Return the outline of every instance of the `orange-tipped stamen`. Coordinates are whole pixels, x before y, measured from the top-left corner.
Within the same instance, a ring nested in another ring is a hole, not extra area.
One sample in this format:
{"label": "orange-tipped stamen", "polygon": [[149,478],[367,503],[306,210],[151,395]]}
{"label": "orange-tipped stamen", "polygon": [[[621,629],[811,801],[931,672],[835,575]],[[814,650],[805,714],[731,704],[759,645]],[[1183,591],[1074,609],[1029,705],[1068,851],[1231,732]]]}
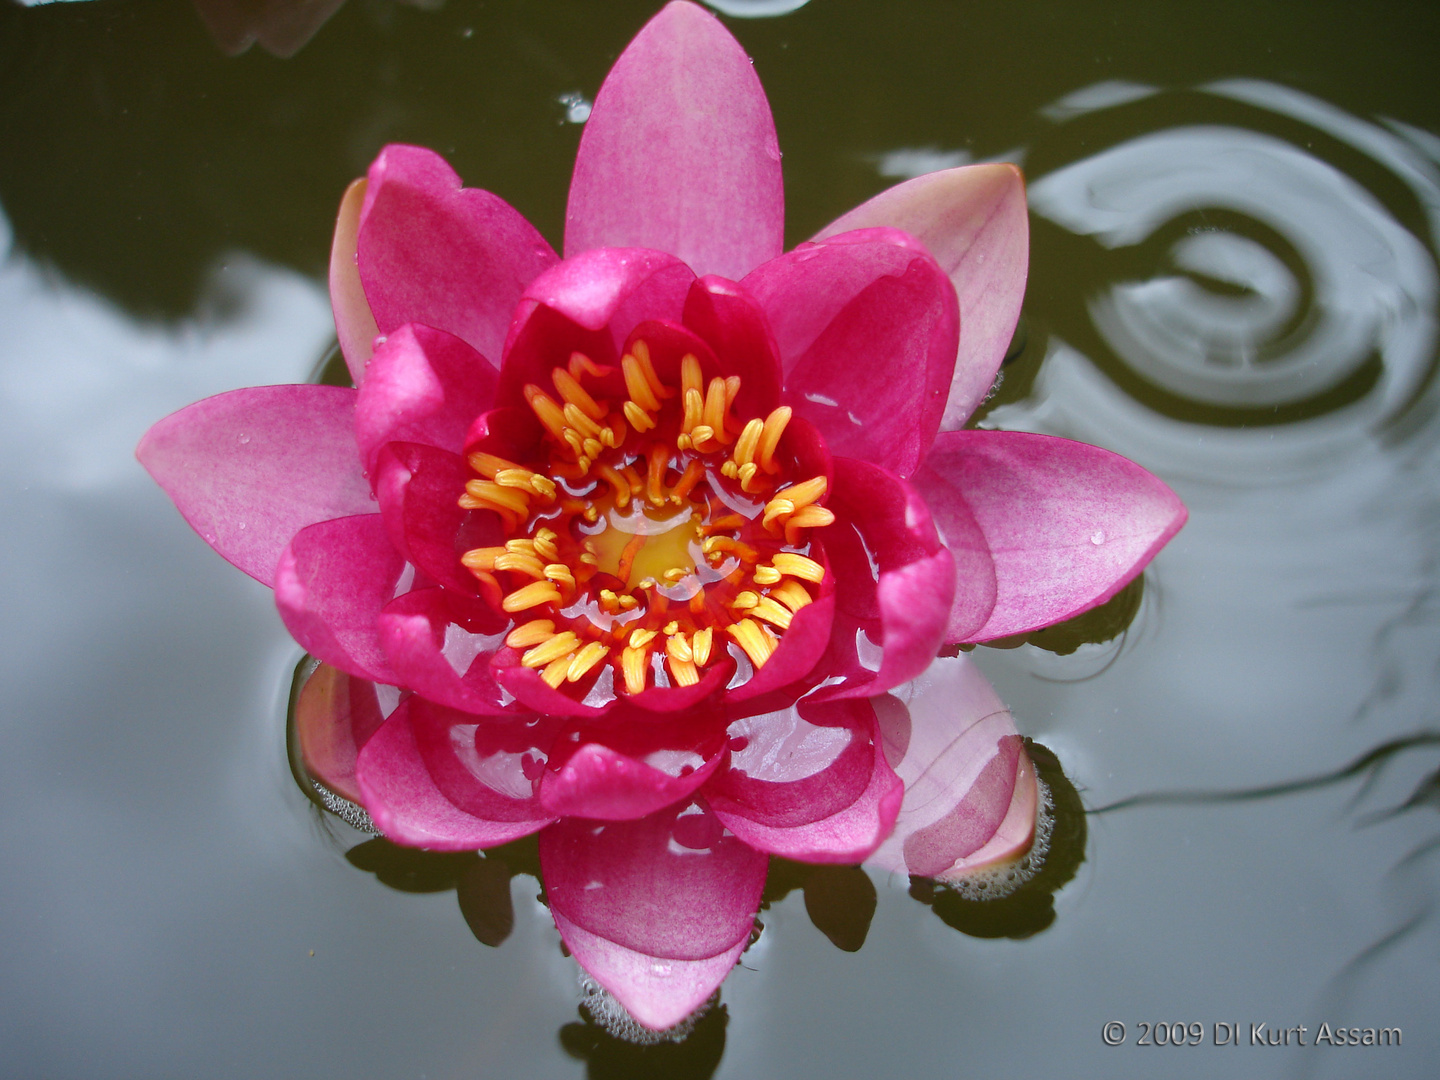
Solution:
{"label": "orange-tipped stamen", "polygon": [[824,566],[804,555],[782,552],[775,555],[771,560],[773,567],[782,574],[818,584],[824,579]]}
{"label": "orange-tipped stamen", "polygon": [[705,467],[699,458],[693,458],[688,464],[680,479],[671,493],[670,497],[672,502],[678,503],[686,499],[700,481],[705,477]]}
{"label": "orange-tipped stamen", "polygon": [[559,604],[561,596],[556,586],[548,580],[541,580],[529,584],[505,597],[501,605],[503,610],[511,614],[550,603]]}
{"label": "orange-tipped stamen", "polygon": [[495,569],[495,557],[505,554],[507,549],[502,547],[475,548],[461,555],[461,563],[471,570],[490,571]]}
{"label": "orange-tipped stamen", "polygon": [[563,440],[566,426],[563,412],[558,404],[534,384],[527,384],[524,388],[524,397],[542,424],[552,436],[558,440]]}
{"label": "orange-tipped stamen", "polygon": [[572,657],[568,655],[558,658],[547,665],[541,674],[542,679],[553,689],[557,689],[565,680],[572,662]]}
{"label": "orange-tipped stamen", "polygon": [[521,665],[534,669],[544,667],[558,658],[569,655],[579,644],[578,636],[573,632],[568,630],[554,635],[547,640],[526,651],[521,658]]}
{"label": "orange-tipped stamen", "polygon": [[523,492],[515,488],[509,488],[493,481],[481,480],[471,480],[466,483],[465,492],[472,500],[504,507],[522,516],[529,512],[529,500]]}
{"label": "orange-tipped stamen", "polygon": [[524,574],[538,580],[544,580],[546,576],[544,566],[535,555],[507,551],[506,553],[497,557],[494,562],[494,569],[499,570]]}
{"label": "orange-tipped stamen", "polygon": [[557,367],[551,373],[556,390],[564,401],[577,407],[593,421],[598,421],[604,417],[604,411],[594,399],[582,386],[576,377],[566,369]]}
{"label": "orange-tipped stamen", "polygon": [[769,595],[784,604],[793,613],[813,602],[813,598],[800,582],[790,579],[771,589]]}
{"label": "orange-tipped stamen", "polygon": [[707,626],[693,633],[691,640],[692,660],[697,667],[702,667],[708,664],[712,648],[713,634],[713,627]]}
{"label": "orange-tipped stamen", "polygon": [[554,635],[555,623],[550,620],[533,620],[518,626],[507,635],[504,644],[515,649],[525,649],[551,639]]}
{"label": "orange-tipped stamen", "polygon": [[649,671],[649,648],[642,647],[626,647],[621,653],[621,667],[626,691],[633,695],[639,694],[646,689]]}
{"label": "orange-tipped stamen", "polygon": [[834,523],[835,517],[831,511],[824,507],[812,505],[800,509],[790,516],[785,525],[786,542],[792,546],[799,546],[803,541],[803,529],[824,527]]}

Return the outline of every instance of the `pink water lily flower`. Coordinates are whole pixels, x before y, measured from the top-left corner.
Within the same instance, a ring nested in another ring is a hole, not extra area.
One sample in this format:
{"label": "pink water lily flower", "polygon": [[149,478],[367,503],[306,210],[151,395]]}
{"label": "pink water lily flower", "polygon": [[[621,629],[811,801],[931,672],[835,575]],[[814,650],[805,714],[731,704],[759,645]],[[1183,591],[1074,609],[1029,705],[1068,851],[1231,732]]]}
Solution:
{"label": "pink water lily flower", "polygon": [[[462,182],[435,153],[389,145],[343,199],[330,272],[337,333],[357,389],[307,385],[245,389],[202,401],[154,425],[137,454],[194,528],[228,560],[273,588],[285,626],[325,667],[310,691],[308,762],[322,782],[361,804],[394,842],[444,850],[487,848],[537,831],[546,895],[559,932],[577,961],[649,1028],[672,1026],[713,993],[748,942],[771,853],[814,862],[857,863],[875,854],[891,869],[948,878],[1018,857],[1030,846],[1037,806],[1035,775],[1008,715],[965,658],[934,662],[946,643],[983,641],[1043,627],[1102,603],[1136,575],[1184,521],[1184,507],[1159,480],[1117,455],[1056,437],[959,429],[990,388],[1019,314],[1028,244],[1023,184],[1015,168],[990,164],[937,173],[888,190],[785,254],[780,157],[769,107],[747,56],[712,15],[677,1],[644,27],[605,80],[583,134],[569,197],[563,259],[508,203]],[[400,688],[399,705],[383,716],[375,684]]]}

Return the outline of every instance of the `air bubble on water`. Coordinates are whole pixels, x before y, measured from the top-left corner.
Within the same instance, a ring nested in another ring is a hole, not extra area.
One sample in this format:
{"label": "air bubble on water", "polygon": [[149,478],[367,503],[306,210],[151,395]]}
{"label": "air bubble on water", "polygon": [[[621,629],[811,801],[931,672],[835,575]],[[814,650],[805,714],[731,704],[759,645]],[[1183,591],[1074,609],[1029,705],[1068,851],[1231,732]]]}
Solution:
{"label": "air bubble on water", "polygon": [[612,994],[590,976],[582,972],[579,979],[582,996],[582,1007],[595,1023],[615,1038],[635,1045],[648,1046],[666,1042],[679,1043],[689,1036],[698,1022],[719,999],[719,989],[697,1009],[673,1027],[658,1031],[642,1026]]}
{"label": "air bubble on water", "polygon": [[569,123],[582,124],[588,120],[592,110],[592,103],[581,94],[577,92],[560,94],[557,101],[566,108],[565,118]]}
{"label": "air bubble on water", "polygon": [[1020,859],[973,872],[961,879],[946,882],[963,900],[982,901],[1001,899],[1013,893],[1037,875],[1042,868],[1051,843],[1055,822],[1053,797],[1047,784],[1037,778],[1038,810],[1033,842],[1028,852]]}
{"label": "air bubble on water", "polygon": [[338,817],[347,824],[359,831],[378,836],[382,835],[366,810],[357,804],[334,793],[317,781],[312,779],[311,783],[326,810]]}
{"label": "air bubble on water", "polygon": [[1094,545],[1098,546],[1103,544],[1106,540],[1106,536],[1103,530],[1096,529],[1090,536],[1090,542]]}

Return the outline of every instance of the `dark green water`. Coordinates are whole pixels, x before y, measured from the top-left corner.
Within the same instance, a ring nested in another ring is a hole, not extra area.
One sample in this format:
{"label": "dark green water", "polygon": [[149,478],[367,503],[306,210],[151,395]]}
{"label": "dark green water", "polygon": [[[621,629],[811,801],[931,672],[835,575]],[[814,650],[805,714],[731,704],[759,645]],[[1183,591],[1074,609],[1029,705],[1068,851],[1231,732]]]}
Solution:
{"label": "dark green water", "polygon": [[[447,154],[468,183],[501,193],[557,244],[579,125],[566,120],[570,94],[590,99],[614,57],[653,10],[649,2],[347,2],[293,58],[223,54],[188,1],[109,0],[28,8],[0,1],[0,454],[0,635],[0,1077],[630,1077],[1080,1076],[1431,1077],[1440,1061],[1440,714],[1440,420],[1436,411],[1440,107],[1432,66],[1440,15],[1434,5],[851,2],[816,0],[786,16],[727,22],[754,59],[778,120],[793,243],[887,184],[930,168],[1001,157],[1022,163],[1030,185],[1033,249],[1022,346],[984,423],[1078,437],[1123,452],[1167,479],[1191,506],[1191,523],[1149,569],[1139,613],[1123,640],[1061,655],[1029,646],[975,653],[1026,734],[1050,750],[1078,793],[1048,885],[1001,909],[957,901],[882,875],[775,868],[761,934],[690,1041],[637,1054],[580,1019],[578,987],[520,847],[499,866],[396,854],[320,814],[290,778],[284,709],[297,656],[265,591],[206,550],[132,460],[134,441],[160,415],[224,388],[305,379],[328,352],[333,331],[321,281],[338,194],[386,141],[422,142]],[[1250,1046],[1250,1026],[1317,1028],[1401,1027],[1401,1047]],[[1203,1024],[1205,1046],[1136,1046],[1142,1024]],[[1242,1046],[1213,1047],[1215,1023],[1239,1025]],[[1128,1025],[1124,1046],[1106,1047],[1100,1031],[1112,1019]]]}

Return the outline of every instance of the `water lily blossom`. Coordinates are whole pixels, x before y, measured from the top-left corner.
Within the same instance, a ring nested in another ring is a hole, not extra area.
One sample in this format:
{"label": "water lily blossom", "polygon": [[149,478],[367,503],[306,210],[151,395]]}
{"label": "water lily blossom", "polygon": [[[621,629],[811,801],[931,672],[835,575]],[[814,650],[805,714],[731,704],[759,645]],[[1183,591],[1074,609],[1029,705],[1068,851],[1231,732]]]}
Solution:
{"label": "water lily blossom", "polygon": [[[571,954],[645,1026],[678,1023],[713,992],[749,941],[770,853],[813,862],[857,863],[880,851],[884,866],[943,878],[1023,855],[1035,828],[1036,782],[1013,724],[964,657],[931,664],[945,644],[990,640],[1053,624],[1105,601],[1135,576],[1185,520],[1184,507],[1157,478],[1112,453],[1057,438],[960,428],[990,388],[1019,314],[1028,247],[1023,181],[1005,164],[963,168],[898,185],[786,254],[780,156],[769,107],[748,57],[711,14],[676,1],[642,29],[604,81],[582,136],[569,198],[562,257],[499,196],[470,188],[432,151],[389,145],[342,202],[330,272],[338,336],[357,389],[305,385],[244,389],[200,402],[154,425],[137,454],[193,527],[228,560],[273,588],[285,626],[326,668],[312,770],[336,792],[359,801],[394,842],[444,850],[482,849],[537,832],[547,902]],[[372,685],[400,687],[399,705],[383,716]]]}

